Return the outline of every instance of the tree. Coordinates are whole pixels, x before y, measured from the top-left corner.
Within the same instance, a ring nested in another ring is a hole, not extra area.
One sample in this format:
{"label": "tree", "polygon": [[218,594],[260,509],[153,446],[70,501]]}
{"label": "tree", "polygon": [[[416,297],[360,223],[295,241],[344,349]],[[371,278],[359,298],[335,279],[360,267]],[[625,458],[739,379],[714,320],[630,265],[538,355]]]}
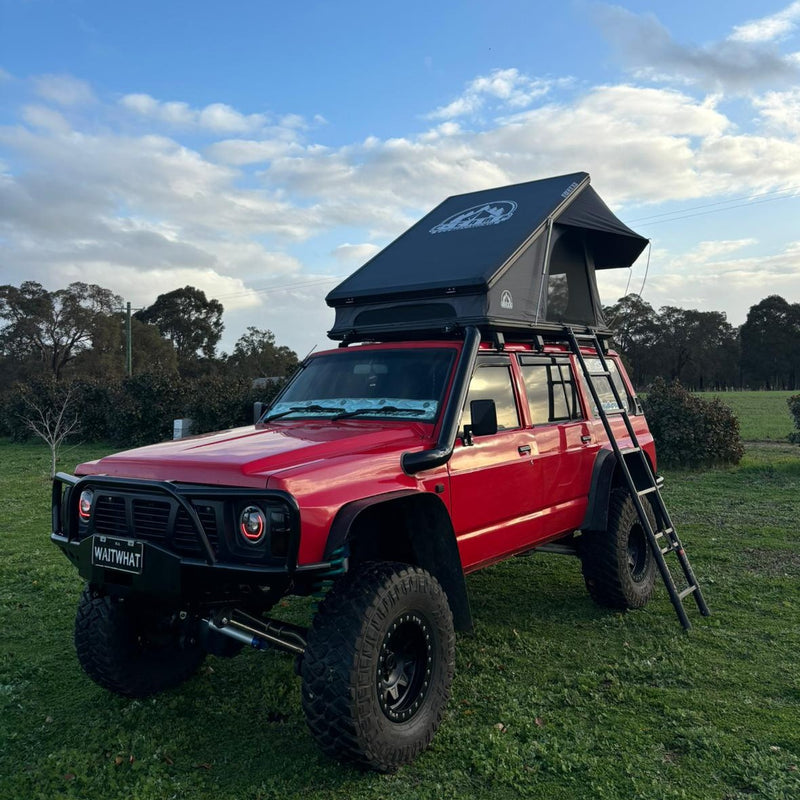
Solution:
{"label": "tree", "polygon": [[[91,348],[79,354],[70,367],[70,373],[77,378],[100,379],[120,379],[126,375],[125,360],[126,339],[124,315],[120,314],[112,317],[107,317],[98,323],[93,338]],[[169,341],[163,338],[156,326],[150,325],[133,318],[131,322],[132,342],[132,368],[134,375],[146,372],[175,373],[178,367],[176,350]]]}
{"label": "tree", "polygon": [[800,304],[790,304],[780,295],[771,295],[750,308],[746,321],[741,329],[742,371],[745,382],[752,386],[770,389],[797,389],[800,376]]}
{"label": "tree", "polygon": [[236,372],[244,377],[252,378],[259,377],[285,377],[292,373],[298,366],[298,359],[296,353],[286,346],[276,346],[275,341],[275,335],[269,330],[262,330],[253,326],[249,326],[246,333],[240,337],[235,346],[233,352],[228,358],[228,363]]}
{"label": "tree", "polygon": [[89,347],[101,321],[118,310],[123,300],[109,290],[94,284],[75,282],[64,289],[49,293],[38,282],[26,281],[18,287],[7,285],[0,286],[0,322],[5,323],[0,331],[0,354],[15,361],[37,360],[41,370],[50,373],[56,380],[60,379],[65,366]]}
{"label": "tree", "polygon": [[616,345],[630,367],[630,378],[636,386],[645,386],[658,372],[658,365],[654,360],[654,349],[659,339],[659,328],[658,317],[653,307],[634,292],[621,298],[612,306],[604,308],[604,315],[608,324],[613,330]]}
{"label": "tree", "polygon": [[45,442],[50,449],[51,459],[50,478],[54,477],[56,472],[58,453],[65,439],[78,428],[79,420],[73,408],[73,388],[59,391],[58,385],[52,384],[48,387],[39,387],[39,391],[31,389],[26,392],[24,399],[26,409],[21,420],[30,431]]}
{"label": "tree", "polygon": [[194,360],[201,356],[212,359],[215,355],[215,349],[224,328],[222,321],[223,305],[216,299],[207,299],[203,291],[191,286],[187,286],[158,296],[155,302],[147,308],[136,313],[135,317],[142,322],[153,324],[160,330],[161,334],[172,342],[177,352],[179,361]]}

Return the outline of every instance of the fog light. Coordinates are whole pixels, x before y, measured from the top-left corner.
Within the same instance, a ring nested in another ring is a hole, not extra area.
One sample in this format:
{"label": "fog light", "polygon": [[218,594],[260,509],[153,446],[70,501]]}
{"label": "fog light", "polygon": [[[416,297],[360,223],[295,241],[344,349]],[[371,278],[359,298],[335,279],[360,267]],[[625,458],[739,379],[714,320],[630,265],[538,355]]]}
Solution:
{"label": "fog light", "polygon": [[256,543],[262,540],[266,532],[267,522],[264,512],[259,508],[255,506],[248,506],[242,512],[240,518],[240,531],[247,541],[252,543]]}
{"label": "fog light", "polygon": [[80,519],[84,521],[88,521],[91,515],[91,510],[93,499],[93,491],[88,489],[82,492],[79,498],[78,511]]}

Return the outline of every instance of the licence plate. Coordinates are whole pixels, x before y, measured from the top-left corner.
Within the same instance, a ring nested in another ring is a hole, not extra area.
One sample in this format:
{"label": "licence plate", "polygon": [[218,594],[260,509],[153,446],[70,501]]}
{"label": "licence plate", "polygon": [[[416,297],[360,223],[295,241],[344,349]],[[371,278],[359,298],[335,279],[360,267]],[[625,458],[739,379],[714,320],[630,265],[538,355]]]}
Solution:
{"label": "licence plate", "polygon": [[143,564],[143,543],[139,541],[95,535],[92,541],[92,565],[141,575]]}

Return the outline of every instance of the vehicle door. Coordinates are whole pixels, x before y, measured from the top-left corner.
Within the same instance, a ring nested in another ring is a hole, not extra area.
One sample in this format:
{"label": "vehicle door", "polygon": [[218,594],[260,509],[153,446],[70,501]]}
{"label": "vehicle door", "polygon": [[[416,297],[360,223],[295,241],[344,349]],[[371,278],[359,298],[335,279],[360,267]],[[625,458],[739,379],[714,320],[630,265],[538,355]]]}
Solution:
{"label": "vehicle door", "polygon": [[540,356],[520,354],[519,361],[536,448],[534,463],[534,510],[540,515],[539,536],[546,537],[579,527],[586,509],[594,459],[599,446],[597,439],[582,410],[574,372],[568,356]]}
{"label": "vehicle door", "polygon": [[497,432],[489,435],[459,438],[449,463],[451,514],[465,568],[489,562],[517,549],[522,549],[532,536],[532,470],[533,444],[531,432],[523,427],[510,355],[480,355],[472,378],[460,430],[471,424],[470,403],[474,400],[491,399],[495,402],[498,426]]}

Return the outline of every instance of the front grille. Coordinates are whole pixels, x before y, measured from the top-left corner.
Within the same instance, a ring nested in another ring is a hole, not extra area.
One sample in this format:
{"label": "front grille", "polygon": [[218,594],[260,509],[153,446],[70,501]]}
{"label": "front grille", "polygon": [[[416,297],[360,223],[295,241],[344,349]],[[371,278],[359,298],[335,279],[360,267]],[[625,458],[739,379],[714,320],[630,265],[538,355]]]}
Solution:
{"label": "front grille", "polygon": [[[95,500],[92,521],[95,533],[123,538],[136,538],[161,543],[178,552],[195,555],[204,553],[197,531],[185,508],[173,501],[109,495],[99,495]],[[195,509],[213,550],[218,553],[219,534],[216,508],[208,505],[196,505]],[[133,529],[128,526],[128,505]],[[170,528],[172,520],[174,528],[171,533]]]}
{"label": "front grille", "polygon": [[129,535],[126,519],[125,501],[123,497],[100,495],[94,503],[93,520],[94,528],[97,533],[113,536],[125,537]]}
{"label": "front grille", "polygon": [[[181,507],[178,511],[174,533],[174,541],[177,549],[187,552],[201,552],[201,545],[189,516],[185,509]],[[218,537],[217,516],[214,508],[206,505],[196,505],[195,509],[214,552],[218,552]]]}

